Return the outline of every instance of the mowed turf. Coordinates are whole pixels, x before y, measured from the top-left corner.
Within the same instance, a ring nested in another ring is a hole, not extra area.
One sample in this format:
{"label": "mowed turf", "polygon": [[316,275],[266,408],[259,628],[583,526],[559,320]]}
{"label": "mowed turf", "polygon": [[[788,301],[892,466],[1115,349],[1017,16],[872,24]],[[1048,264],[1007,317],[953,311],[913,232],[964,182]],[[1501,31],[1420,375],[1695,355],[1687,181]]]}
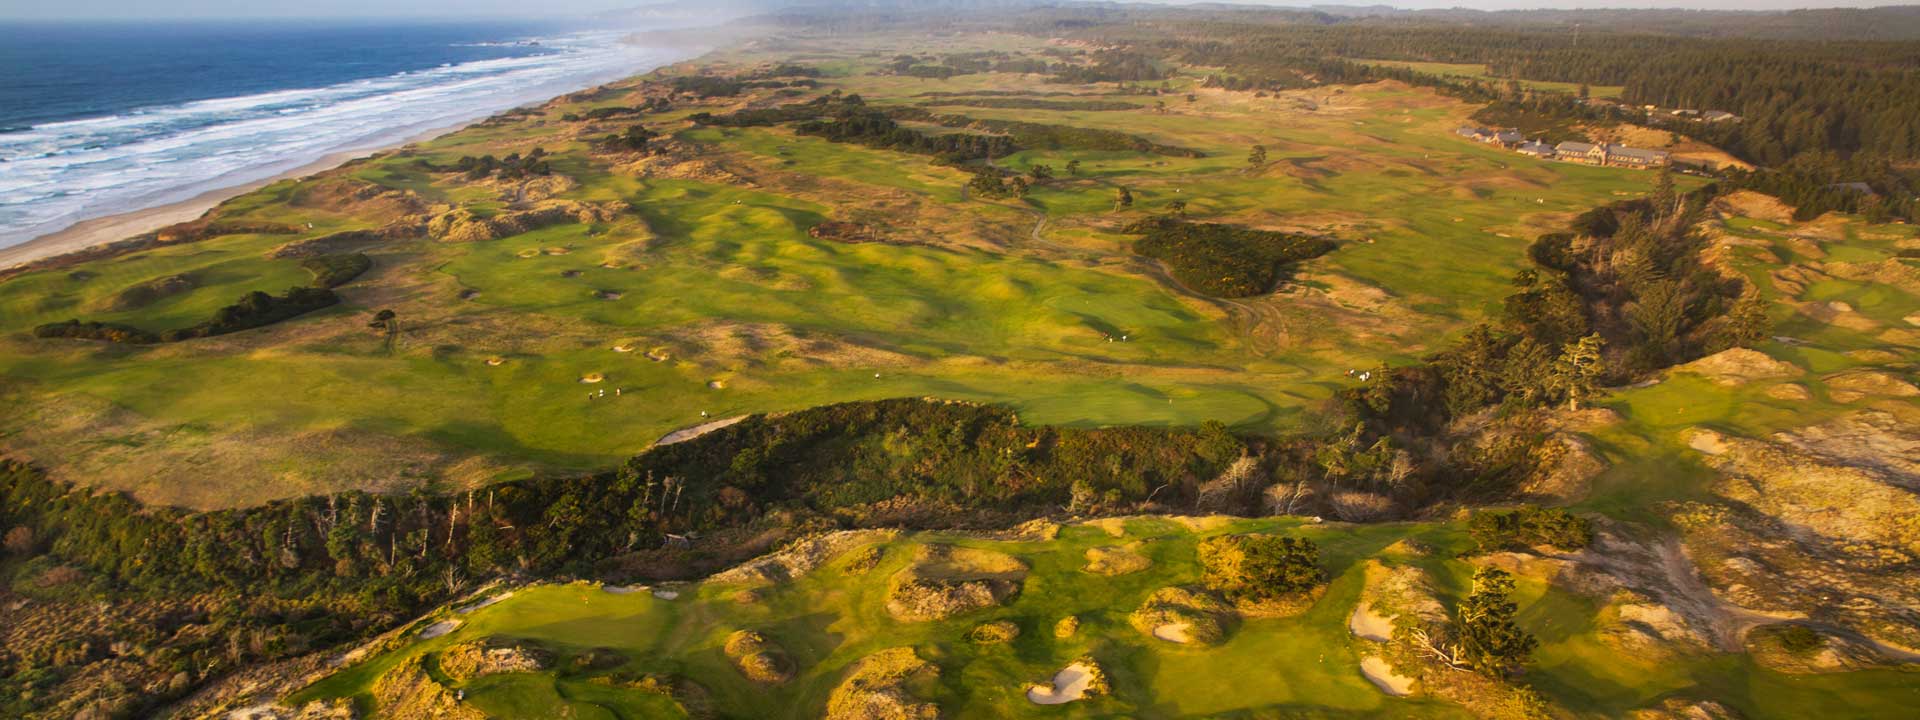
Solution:
{"label": "mowed turf", "polygon": [[[289,202],[299,184],[283,182],[233,201],[232,216],[301,227],[301,235],[233,236],[24,276],[0,283],[0,390],[41,412],[0,414],[10,446],[53,468],[86,469],[84,478],[164,503],[238,505],[304,492],[369,485],[367,473],[280,474],[336,463],[344,444],[275,440],[316,435],[392,438],[417,456],[374,485],[467,484],[528,472],[602,468],[672,430],[718,417],[888,396],[933,396],[1009,404],[1033,423],[1187,425],[1215,419],[1252,432],[1287,430],[1347,382],[1344,370],[1416,359],[1497,310],[1530,237],[1584,208],[1647,191],[1652,174],[1536,162],[1451,136],[1471,106],[1393,83],[1312,91],[1321,109],[1307,112],[1279,99],[1198,89],[1181,76],[1167,112],[934,108],[974,116],[1117,130],[1206,153],[1198,159],[1108,151],[1024,151],[995,162],[1016,171],[1046,163],[1057,175],[1023,200],[983,201],[960,192],[967,175],[917,156],[798,136],[786,128],[702,129],[677,120],[702,107],[690,103],[640,121],[670,133],[691,157],[719,164],[744,179],[640,173],[612,166],[558,117],[586,106],[554,106],[526,119],[481,125],[346,169],[350,177],[487,214],[505,211],[513,190],[424,169],[472,155],[548,150],[554,170],[579,182],[561,198],[631,204],[634,212],[612,223],[566,224],[481,243],[396,242],[373,249],[374,270],[341,289],[342,306],[261,330],[162,347],[127,349],[27,337],[33,325],[70,318],[123,322],[154,330],[194,323],[251,290],[278,292],[308,279],[295,261],[264,257],[287,240],[375,225],[370,218]],[[1131,252],[1122,224],[1166,209],[1183,200],[1190,218],[1324,233],[1342,242],[1335,252],[1305,264],[1286,292],[1228,303],[1195,296]],[[934,81],[885,75],[863,47],[800,53],[829,72],[820,89],[862,94],[875,104],[920,103],[919,93],[1031,90],[1036,77],[991,73]],[[923,242],[851,244],[808,236],[807,229],[877,198],[916,209],[896,222],[926,229]],[[250,433],[248,461],[205,455],[190,463],[166,438]],[[192,289],[134,310],[105,307],[125,287],[172,275],[192,277]],[[365,322],[379,308],[398,312],[400,332],[391,340]],[[1151,105],[1154,96],[1110,96],[1114,86],[1043,86]],[[1245,158],[1253,144],[1269,147],[1269,162],[1254,168]],[[106,451],[79,441],[101,436],[130,438]],[[942,41],[1026,48],[999,37]],[[1120,186],[1137,198],[1131,209],[1113,206]],[[713,58],[736,64],[768,58],[745,55]],[[231,493],[191,485],[231,482]]]}

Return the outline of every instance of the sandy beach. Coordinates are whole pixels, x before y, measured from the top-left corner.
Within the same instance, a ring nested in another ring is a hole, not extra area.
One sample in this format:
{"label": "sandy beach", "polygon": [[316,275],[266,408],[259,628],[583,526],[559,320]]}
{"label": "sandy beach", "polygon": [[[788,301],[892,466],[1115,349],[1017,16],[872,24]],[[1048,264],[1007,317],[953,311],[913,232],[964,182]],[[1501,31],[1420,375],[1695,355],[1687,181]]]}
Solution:
{"label": "sandy beach", "polygon": [[407,145],[427,141],[466,127],[471,120],[427,131],[396,142],[365,148],[335,152],[315,161],[271,177],[207,191],[187,200],[85,220],[59,231],[38,237],[21,244],[0,248],[0,268],[8,268],[129,238],[170,225],[195,219],[227,200],[284,179],[304,177],[338,167],[350,161]]}

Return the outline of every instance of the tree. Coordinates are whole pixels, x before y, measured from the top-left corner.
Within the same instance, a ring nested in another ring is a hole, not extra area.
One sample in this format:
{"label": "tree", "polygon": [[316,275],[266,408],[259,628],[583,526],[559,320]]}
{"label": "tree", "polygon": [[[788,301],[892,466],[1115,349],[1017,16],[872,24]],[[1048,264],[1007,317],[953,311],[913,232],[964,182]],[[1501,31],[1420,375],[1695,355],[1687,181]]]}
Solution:
{"label": "tree", "polygon": [[1466,667],[1489,677],[1502,677],[1517,670],[1527,662],[1538,643],[1537,639],[1519,627],[1515,621],[1518,606],[1508,599],[1515,585],[1506,571],[1491,567],[1483,567],[1475,574],[1473,591],[1456,610],[1454,620],[1455,660]]}
{"label": "tree", "polygon": [[1183,200],[1175,200],[1168,202],[1167,207],[1170,212],[1177,215],[1184,215],[1187,208],[1187,203]]}
{"label": "tree", "polygon": [[396,313],[390,309],[382,309],[376,313],[368,324],[371,329],[392,331],[392,325],[396,318]]}
{"label": "tree", "polygon": [[1065,168],[1068,174],[1076,177],[1080,175],[1081,164],[1079,160],[1075,159],[1067,161]]}
{"label": "tree", "polygon": [[1130,208],[1134,202],[1134,198],[1129,189],[1123,186],[1118,188],[1116,192],[1116,209],[1121,209]]}
{"label": "tree", "polygon": [[1599,334],[1591,334],[1564,346],[1549,377],[1549,385],[1558,395],[1567,399],[1571,410],[1578,411],[1580,402],[1593,396],[1597,391],[1597,383],[1602,371],[1602,352],[1604,341]]}
{"label": "tree", "polygon": [[1035,182],[1053,178],[1053,170],[1051,166],[1043,164],[1035,164],[1028,169],[1027,174]]}
{"label": "tree", "polygon": [[1766,302],[1757,290],[1750,290],[1733,304],[1724,318],[1718,333],[1717,344],[1720,348],[1752,347],[1767,339],[1772,332],[1772,323],[1767,314]]}
{"label": "tree", "polygon": [[1248,159],[1250,165],[1258,166],[1266,163],[1268,159],[1268,152],[1264,145],[1256,144],[1251,149]]}

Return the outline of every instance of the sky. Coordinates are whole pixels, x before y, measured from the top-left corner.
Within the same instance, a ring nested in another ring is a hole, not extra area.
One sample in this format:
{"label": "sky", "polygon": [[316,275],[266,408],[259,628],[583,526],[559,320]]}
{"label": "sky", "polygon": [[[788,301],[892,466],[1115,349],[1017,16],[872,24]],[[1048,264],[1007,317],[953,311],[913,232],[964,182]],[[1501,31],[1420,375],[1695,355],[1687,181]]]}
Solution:
{"label": "sky", "polygon": [[[71,0],[0,0],[0,19],[119,18],[368,17],[476,17],[577,15],[647,4],[648,0]],[[1328,4],[1361,5],[1387,4],[1408,8],[1468,7],[1479,9],[1633,7],[1679,7],[1707,9],[1764,10],[1809,7],[1869,7],[1899,4],[1898,0],[1386,0],[1320,0]],[[1316,0],[1224,0],[1228,2],[1290,6],[1314,5]]]}

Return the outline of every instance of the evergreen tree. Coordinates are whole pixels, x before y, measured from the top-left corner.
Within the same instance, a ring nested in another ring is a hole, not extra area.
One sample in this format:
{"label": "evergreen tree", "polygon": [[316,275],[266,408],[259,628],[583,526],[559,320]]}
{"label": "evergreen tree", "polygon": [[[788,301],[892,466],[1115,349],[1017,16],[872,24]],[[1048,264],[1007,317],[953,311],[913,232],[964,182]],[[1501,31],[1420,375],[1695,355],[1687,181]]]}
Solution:
{"label": "evergreen tree", "polygon": [[1599,334],[1591,334],[1565,346],[1556,360],[1549,378],[1549,385],[1559,396],[1567,399],[1569,409],[1578,411],[1580,402],[1597,394],[1597,383],[1602,371],[1602,353],[1604,342]]}

